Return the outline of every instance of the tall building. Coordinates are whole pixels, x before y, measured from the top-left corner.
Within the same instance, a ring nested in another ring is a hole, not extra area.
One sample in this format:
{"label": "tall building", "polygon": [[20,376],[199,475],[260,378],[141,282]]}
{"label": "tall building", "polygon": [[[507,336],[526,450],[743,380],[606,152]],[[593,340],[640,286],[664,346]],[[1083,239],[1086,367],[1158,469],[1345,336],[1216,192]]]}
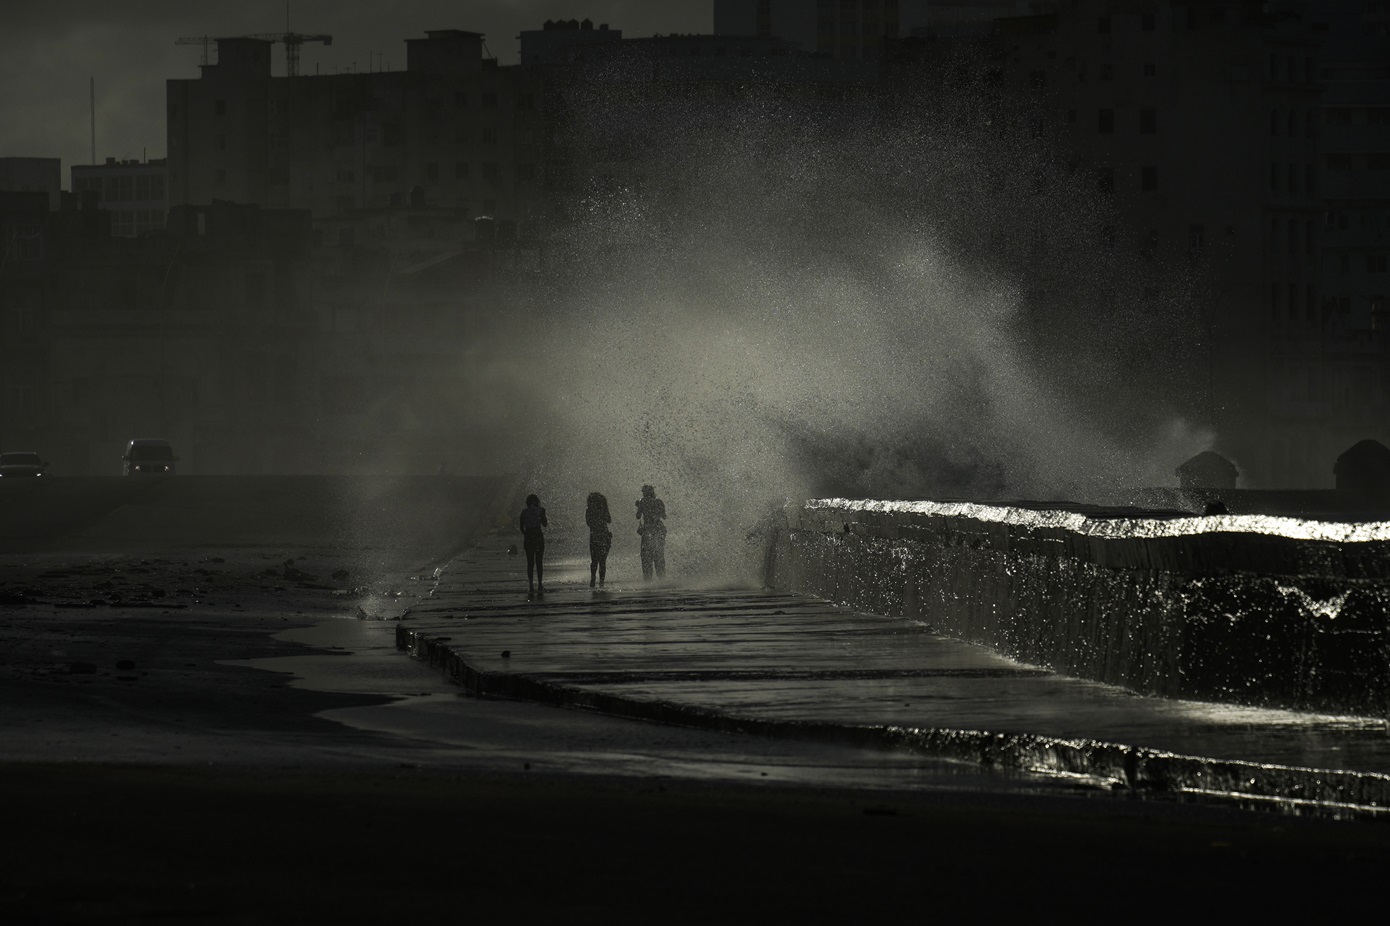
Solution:
{"label": "tall building", "polygon": [[968,37],[946,31],[922,39],[930,57],[983,71],[982,81],[998,99],[1029,100],[1037,113],[1028,131],[1059,146],[1076,170],[1091,171],[1095,190],[1110,202],[1114,225],[1100,230],[1103,246],[1128,249],[1195,281],[1200,295],[1203,357],[1192,359],[1192,377],[1205,381],[1205,423],[1214,431],[1217,449],[1237,463],[1245,487],[1331,487],[1331,462],[1343,448],[1315,394],[1325,372],[1320,264],[1325,209],[1318,181],[1319,125],[1324,88],[1317,67],[1323,38],[1300,17],[1273,13],[1254,0],[1072,0],[1034,6],[1035,14],[1001,19]]}
{"label": "tall building", "polygon": [[407,70],[286,77],[270,76],[270,41],[246,38],[217,40],[218,63],[203,66],[200,79],[167,81],[169,186],[170,206],[203,205],[218,200],[311,210],[315,217],[406,203],[454,208],[465,214],[526,224],[538,210],[541,175],[538,92],[529,70],[501,66],[483,54],[482,34],[443,29],[407,41]]}
{"label": "tall building", "polygon": [[525,30],[519,35],[521,64],[526,67],[544,66],[559,57],[568,57],[584,53],[589,47],[613,43],[622,41],[622,30],[612,29],[605,22],[596,28],[590,19],[580,21],[574,20],[546,21],[540,30]]}
{"label": "tall building", "polygon": [[[882,55],[885,37],[895,38],[905,29],[902,14],[905,6],[911,12],[921,5],[901,0],[714,0],[714,33],[721,36],[753,36],[786,40],[797,44],[803,51],[819,53],[838,58],[875,59]],[[905,26],[909,28],[916,23],[910,21]]]}
{"label": "tall building", "polygon": [[1291,4],[1291,11],[1304,17],[1326,40],[1319,57],[1318,81],[1324,89],[1320,102],[1319,136],[1320,162],[1317,176],[1323,208],[1320,223],[1323,244],[1319,280],[1326,352],[1322,379],[1309,385],[1320,403],[1339,452],[1368,437],[1390,444],[1390,275],[1390,103],[1390,4],[1331,0],[1327,2]]}
{"label": "tall building", "polygon": [[162,159],[144,161],[124,160],[108,157],[103,165],[74,165],[70,167],[72,192],[95,194],[99,207],[112,213],[112,234],[121,237],[137,237],[146,233],[164,229],[168,210],[166,161]]}

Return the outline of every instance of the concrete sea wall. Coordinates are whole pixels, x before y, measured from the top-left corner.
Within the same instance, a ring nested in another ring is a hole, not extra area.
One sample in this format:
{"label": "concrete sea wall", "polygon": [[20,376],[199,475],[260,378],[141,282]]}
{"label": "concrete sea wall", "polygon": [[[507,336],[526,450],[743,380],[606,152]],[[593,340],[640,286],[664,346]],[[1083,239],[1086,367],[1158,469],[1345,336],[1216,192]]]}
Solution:
{"label": "concrete sea wall", "polygon": [[773,532],[766,564],[770,586],[816,595],[856,609],[920,620],[934,632],[988,646],[1018,660],[1151,695],[1368,716],[1390,716],[1390,523],[1334,523],[1252,515],[1207,517],[1074,506],[1066,509],[966,503],[849,501],[836,499],[788,508]]}

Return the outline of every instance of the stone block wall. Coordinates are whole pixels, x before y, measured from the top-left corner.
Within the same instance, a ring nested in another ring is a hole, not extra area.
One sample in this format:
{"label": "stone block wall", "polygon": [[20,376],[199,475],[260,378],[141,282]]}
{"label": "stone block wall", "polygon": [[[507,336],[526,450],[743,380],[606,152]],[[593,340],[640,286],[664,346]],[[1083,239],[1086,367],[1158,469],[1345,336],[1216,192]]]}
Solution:
{"label": "stone block wall", "polygon": [[988,646],[1019,661],[1157,696],[1372,716],[1390,715],[1390,523],[1337,523],[1257,516],[1190,517],[1119,509],[1062,509],[961,503],[824,500],[785,510],[766,559],[769,585],[813,594],[856,609],[916,619],[937,633]]}

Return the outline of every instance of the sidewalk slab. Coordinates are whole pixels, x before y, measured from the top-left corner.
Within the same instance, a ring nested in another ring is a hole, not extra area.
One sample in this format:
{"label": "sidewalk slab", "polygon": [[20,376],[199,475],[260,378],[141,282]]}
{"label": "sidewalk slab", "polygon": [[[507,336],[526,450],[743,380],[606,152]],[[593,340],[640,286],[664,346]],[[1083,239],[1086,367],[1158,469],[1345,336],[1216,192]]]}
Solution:
{"label": "sidewalk slab", "polygon": [[[814,598],[749,588],[657,586],[623,582],[598,592],[588,589],[587,558],[565,557],[565,544],[553,544],[545,598],[527,601],[524,558],[506,555],[507,539],[493,535],[443,569],[431,597],[411,609],[397,626],[397,645],[430,662],[472,691],[715,729],[915,750],[925,755],[1081,778],[1109,787],[1246,796],[1250,798],[1347,806],[1373,813],[1390,806],[1390,742],[1384,721],[1151,698],[1014,662],[991,651],[927,632],[919,622],[851,611]],[[633,575],[632,564],[610,562],[610,575]]]}

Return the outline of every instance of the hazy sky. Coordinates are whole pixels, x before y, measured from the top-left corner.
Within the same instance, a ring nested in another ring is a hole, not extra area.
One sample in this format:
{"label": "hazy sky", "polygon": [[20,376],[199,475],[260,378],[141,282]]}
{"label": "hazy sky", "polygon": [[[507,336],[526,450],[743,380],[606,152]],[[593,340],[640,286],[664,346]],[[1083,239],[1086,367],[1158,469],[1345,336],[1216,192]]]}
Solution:
{"label": "hazy sky", "polygon": [[[63,188],[69,188],[71,165],[90,163],[89,79],[96,79],[96,158],[164,157],[166,144],[164,117],[166,79],[199,77],[200,45],[175,45],[176,38],[285,32],[286,0],[0,0],[0,156],[61,157]],[[506,65],[517,62],[519,31],[538,28],[547,19],[589,19],[623,31],[629,37],[675,32],[704,33],[712,32],[712,0],[323,0],[291,0],[288,9],[290,31],[333,36],[333,45],[305,44],[301,51],[301,72],[405,67],[405,38],[422,36],[426,30],[455,28],[485,33],[488,49]],[[283,45],[273,50],[274,73],[284,73]]]}

